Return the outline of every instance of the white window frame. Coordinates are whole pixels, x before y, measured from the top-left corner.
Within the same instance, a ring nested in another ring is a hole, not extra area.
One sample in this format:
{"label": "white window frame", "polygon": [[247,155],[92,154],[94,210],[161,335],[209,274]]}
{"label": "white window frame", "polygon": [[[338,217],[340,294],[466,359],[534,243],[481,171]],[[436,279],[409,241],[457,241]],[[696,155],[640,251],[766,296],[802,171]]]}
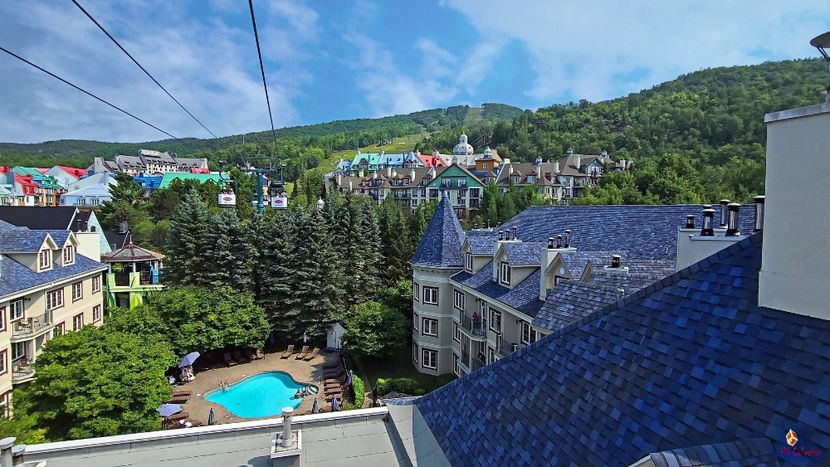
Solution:
{"label": "white window frame", "polygon": [[473,256],[471,252],[466,252],[465,255],[465,270],[469,272],[473,272]]}
{"label": "white window frame", "polygon": [[0,307],[0,332],[2,332],[6,330],[6,309],[7,307],[3,306],[5,307]]}
{"label": "white window frame", "polygon": [[99,276],[95,276],[93,277],[92,278],[92,292],[93,294],[99,292],[100,292],[101,286],[101,277]]}
{"label": "white window frame", "polygon": [[415,363],[419,363],[419,355],[420,349],[417,343],[413,341],[413,359]]}
{"label": "white window frame", "polygon": [[[501,327],[502,323],[501,321],[502,315],[501,311],[490,308],[489,313],[489,318],[488,323],[489,329],[499,334],[501,333]],[[497,322],[498,326],[494,326]]]}
{"label": "white window frame", "polygon": [[39,253],[39,260],[38,262],[40,270],[46,270],[51,268],[52,252],[48,249],[42,249]]}
{"label": "white window frame", "polygon": [[489,364],[495,361],[495,349],[492,347],[488,346],[487,349],[487,363]]}
{"label": "white window frame", "polygon": [[510,268],[510,263],[503,261],[499,265],[499,283],[503,285],[510,286],[510,277],[511,273]]}
{"label": "white window frame", "polygon": [[453,353],[453,371],[456,376],[460,377],[461,375],[460,366],[459,368],[460,357],[455,353]]}
{"label": "white window frame", "polygon": [[521,323],[521,343],[528,345],[532,343],[532,339],[533,335],[532,328],[530,323],[522,320]]}
{"label": "white window frame", "polygon": [[[15,342],[11,344],[11,358],[13,362],[23,359],[27,356],[26,351],[26,347],[25,342]],[[22,349],[18,353],[17,349]],[[15,354],[19,354],[16,356],[15,358]]]}
{"label": "white window frame", "polygon": [[64,305],[63,288],[60,288],[47,292],[46,297],[46,311],[48,311],[63,307]]}
{"label": "white window frame", "polygon": [[453,321],[453,339],[458,342],[460,342],[461,338],[460,326],[457,322]]}
{"label": "white window frame", "polygon": [[432,287],[424,286],[421,287],[422,291],[422,303],[430,305],[439,305],[439,289],[436,287]]}
{"label": "white window frame", "polygon": [[101,305],[94,305],[92,311],[92,323],[96,323],[102,320],[102,309]]}
{"label": "white window frame", "polygon": [[544,335],[541,331],[537,330],[533,330],[532,333],[532,341],[535,342],[539,340],[544,337]]}
{"label": "white window frame", "polygon": [[83,299],[83,281],[72,283],[71,288],[71,294],[73,302]]}
{"label": "white window frame", "polygon": [[456,289],[454,289],[454,308],[464,311],[465,307],[465,296],[464,292]]}
{"label": "white window frame", "polygon": [[421,331],[422,335],[428,336],[437,337],[438,333],[438,320],[433,318],[429,318],[423,317],[421,324]]}
{"label": "white window frame", "polygon": [[5,348],[4,350],[0,351],[0,375],[6,374],[7,373],[9,368],[8,359],[8,352]]}
{"label": "white window frame", "polygon": [[69,265],[74,264],[75,258],[75,249],[74,245],[67,245],[63,250],[63,265]]}
{"label": "white window frame", "polygon": [[[16,300],[9,303],[9,307],[10,323],[15,322],[21,320],[25,318],[25,308],[24,299],[20,299]],[[19,316],[15,317],[15,316],[19,311]]]}
{"label": "white window frame", "polygon": [[[421,363],[422,367],[428,369],[437,370],[437,359],[438,353],[435,349],[423,348],[421,350]],[[427,360],[430,360],[429,364],[428,365]],[[429,358],[426,357],[429,356]]]}
{"label": "white window frame", "polygon": [[73,331],[79,331],[83,326],[84,325],[83,320],[83,313],[80,313],[72,317],[73,327]]}
{"label": "white window frame", "polygon": [[413,282],[413,298],[415,302],[420,301],[420,287],[418,283]]}
{"label": "white window frame", "polygon": [[419,332],[419,322],[420,318],[418,314],[417,313],[413,313],[413,327],[414,331]]}
{"label": "white window frame", "polygon": [[65,332],[65,322],[61,322],[54,327],[52,331],[52,338],[58,337],[64,334]]}

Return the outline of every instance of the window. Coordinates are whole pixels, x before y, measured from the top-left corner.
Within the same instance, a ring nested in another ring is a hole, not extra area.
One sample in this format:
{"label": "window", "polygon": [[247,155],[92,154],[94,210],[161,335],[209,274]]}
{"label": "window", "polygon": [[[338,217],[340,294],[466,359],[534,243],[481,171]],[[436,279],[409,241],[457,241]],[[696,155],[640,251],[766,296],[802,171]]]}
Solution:
{"label": "window", "polygon": [[465,296],[463,292],[458,290],[454,290],[454,306],[455,308],[460,310],[464,310],[465,306]]}
{"label": "window", "polygon": [[10,303],[10,322],[18,321],[24,318],[24,302],[22,298],[18,300]]}
{"label": "window", "polygon": [[480,189],[478,188],[470,188],[470,197],[477,198],[480,196]]}
{"label": "window", "polygon": [[457,322],[453,322],[453,339],[456,341],[460,342],[461,335],[459,326]]}
{"label": "window", "polygon": [[[10,400],[12,391],[8,391],[0,396],[0,416],[7,418],[10,416],[9,405]],[[4,359],[5,361],[5,356]]]}
{"label": "window", "polygon": [[75,251],[75,247],[72,245],[67,245],[63,250],[63,263],[66,265],[74,263]]}
{"label": "window", "polygon": [[51,250],[45,249],[40,251],[39,256],[39,265],[40,269],[47,269],[51,267]]}
{"label": "window", "polygon": [[422,287],[423,293],[423,303],[426,304],[438,305],[438,288],[434,287],[427,287]]}
{"label": "window", "polygon": [[531,324],[525,321],[521,321],[521,342],[525,344],[530,344],[531,342]]}
{"label": "window", "polygon": [[533,337],[532,342],[535,342],[539,340],[544,336],[541,331],[535,330],[533,330]]}
{"label": "window", "polygon": [[500,264],[499,277],[499,281],[501,284],[509,286],[510,284],[510,267],[509,263],[505,262],[501,262]]}
{"label": "window", "polygon": [[92,314],[92,322],[95,323],[101,320],[102,318],[102,314],[101,305],[96,305],[93,307]]}
{"label": "window", "polygon": [[1,351],[0,352],[0,375],[7,373],[8,369],[8,364],[7,357],[8,359],[7,350],[3,350]]}
{"label": "window", "polygon": [[420,292],[419,291],[419,286],[418,284],[413,282],[413,297],[414,301],[419,301]]}
{"label": "window", "polygon": [[46,306],[47,310],[50,310],[64,306],[63,305],[63,288],[54,290],[47,293],[47,302]]}
{"label": "window", "polygon": [[430,336],[437,336],[437,332],[438,322],[436,319],[424,318],[422,320],[422,334]]}
{"label": "window", "polygon": [[501,333],[501,312],[496,310],[490,309],[489,322],[489,329],[497,333]]}
{"label": "window", "polygon": [[16,361],[26,357],[26,347],[24,342],[18,342],[16,343],[12,343],[12,362]]}
{"label": "window", "polygon": [[473,272],[473,258],[472,253],[468,252],[465,255],[465,269],[469,272]]}
{"label": "window", "polygon": [[459,357],[457,354],[453,353],[453,370],[455,375],[460,377],[461,375],[460,369],[459,366]]}
{"label": "window", "polygon": [[63,322],[54,327],[52,331],[52,338],[58,337],[64,334],[65,332],[65,323]]}
{"label": "window", "polygon": [[83,313],[76,315],[73,318],[73,331],[77,331],[80,330],[83,325]]}
{"label": "window", "polygon": [[96,293],[100,291],[101,285],[101,280],[100,276],[94,276],[92,279],[92,293]]}
{"label": "window", "polygon": [[493,347],[488,346],[487,353],[487,364],[491,363],[495,361],[495,351]]}
{"label": "window", "polygon": [[83,282],[77,282],[72,284],[72,302],[77,301],[81,299],[83,295]]}
{"label": "window", "polygon": [[430,369],[437,369],[437,353],[435,350],[427,349],[422,349],[422,367]]}
{"label": "window", "polygon": [[5,320],[6,312],[6,307],[0,307],[0,332],[5,331],[6,327],[6,318]]}
{"label": "window", "polygon": [[418,350],[418,345],[415,343],[413,343],[413,359],[415,363],[419,363],[419,359],[418,354],[419,354]]}

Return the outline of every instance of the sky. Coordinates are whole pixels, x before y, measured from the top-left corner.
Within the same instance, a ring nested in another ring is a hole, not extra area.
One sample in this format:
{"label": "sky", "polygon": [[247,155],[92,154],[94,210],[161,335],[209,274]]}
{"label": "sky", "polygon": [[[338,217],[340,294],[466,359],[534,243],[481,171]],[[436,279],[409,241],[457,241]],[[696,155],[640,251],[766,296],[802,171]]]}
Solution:
{"label": "sky", "polygon": [[[730,1],[726,0],[671,1],[437,0],[400,1],[362,0],[254,0],[254,4],[275,124],[279,127],[407,113],[430,108],[498,102],[529,109],[583,99],[598,101],[626,95],[702,68],[760,63],[765,61],[819,56],[808,40],[830,29],[830,2],[797,0]],[[207,127],[221,136],[269,129],[269,120],[246,0],[78,0],[98,21]],[[211,137],[145,76],[70,0],[3,0],[0,4],[0,45],[179,137]],[[58,81],[0,52],[0,141],[25,143],[64,139],[134,142],[164,139],[164,135],[129,118]]]}

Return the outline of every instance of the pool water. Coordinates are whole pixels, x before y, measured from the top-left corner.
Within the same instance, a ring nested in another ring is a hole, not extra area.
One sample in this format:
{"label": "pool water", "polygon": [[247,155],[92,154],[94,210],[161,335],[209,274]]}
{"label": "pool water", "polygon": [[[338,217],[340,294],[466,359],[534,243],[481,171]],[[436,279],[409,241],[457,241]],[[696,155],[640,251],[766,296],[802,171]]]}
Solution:
{"label": "pool water", "polygon": [[304,385],[295,381],[288,373],[277,371],[262,373],[252,376],[230,386],[227,390],[217,389],[205,394],[205,400],[222,405],[233,414],[239,417],[250,418],[257,418],[279,415],[284,407],[298,408],[303,399],[293,399],[294,393]]}

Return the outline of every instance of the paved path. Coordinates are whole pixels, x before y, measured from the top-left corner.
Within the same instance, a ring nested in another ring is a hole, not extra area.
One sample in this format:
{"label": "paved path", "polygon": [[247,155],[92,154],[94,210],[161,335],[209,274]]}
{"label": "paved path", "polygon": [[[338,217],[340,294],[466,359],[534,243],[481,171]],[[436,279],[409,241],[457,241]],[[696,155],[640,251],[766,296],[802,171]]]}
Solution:
{"label": "paved path", "polygon": [[[337,353],[322,353],[310,362],[296,360],[293,356],[288,359],[281,359],[282,352],[266,354],[264,359],[254,360],[249,363],[228,367],[223,366],[197,372],[195,380],[176,388],[191,390],[193,394],[187,403],[182,404],[182,409],[188,412],[191,420],[206,425],[210,408],[214,408],[217,418],[217,424],[256,420],[252,418],[244,418],[235,416],[221,405],[204,400],[204,395],[211,390],[219,388],[222,381],[228,379],[232,384],[248,376],[267,371],[283,371],[291,375],[293,379],[301,383],[316,385],[322,391],[323,386],[322,367],[325,362],[333,362],[337,360]],[[314,397],[306,397],[294,413],[295,415],[310,414]],[[321,407],[328,408],[328,404],[323,400],[323,396],[319,395]],[[274,415],[266,418],[272,418],[279,415]]]}

